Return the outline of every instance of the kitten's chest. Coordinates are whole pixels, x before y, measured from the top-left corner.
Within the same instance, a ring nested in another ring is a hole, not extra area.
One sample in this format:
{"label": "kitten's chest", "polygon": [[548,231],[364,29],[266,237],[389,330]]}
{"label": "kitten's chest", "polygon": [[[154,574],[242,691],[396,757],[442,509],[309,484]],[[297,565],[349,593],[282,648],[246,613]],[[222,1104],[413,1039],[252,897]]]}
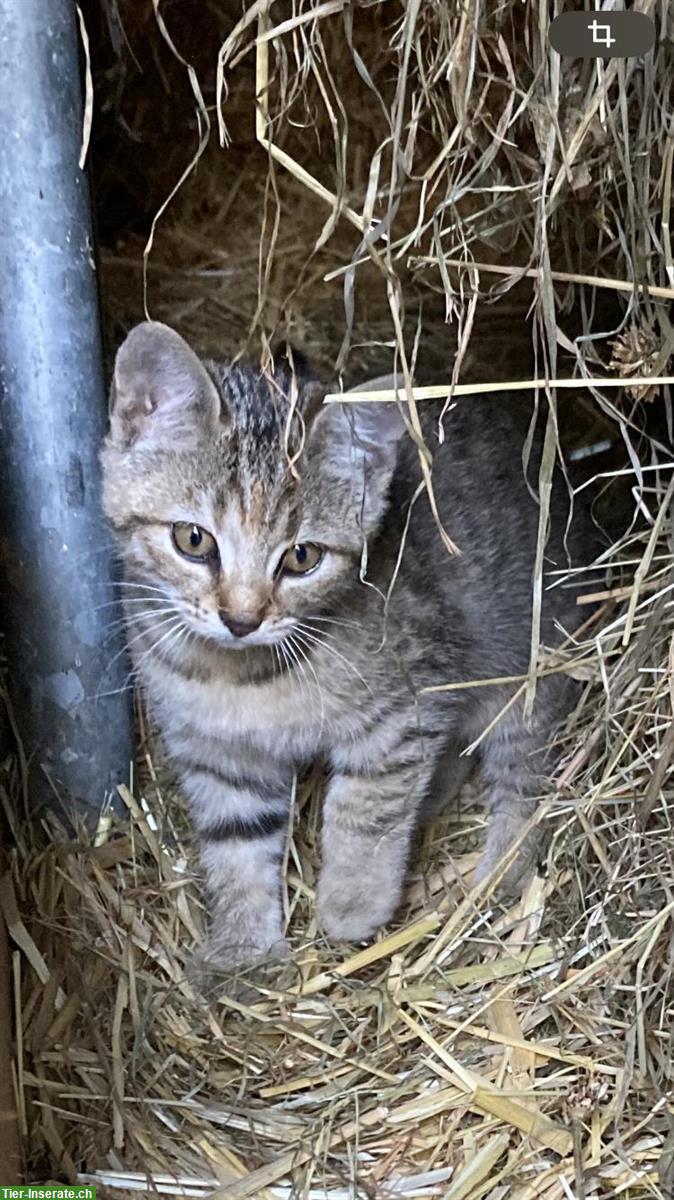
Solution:
{"label": "kitten's chest", "polygon": [[244,740],[267,753],[271,751],[289,759],[305,759],[318,753],[325,743],[328,714],[322,710],[320,702],[309,694],[309,686],[292,678],[278,677],[258,682],[241,683],[217,677],[208,681],[174,676],[169,682],[164,672],[154,670],[147,674],[146,689],[150,705],[165,733],[181,730],[187,722],[208,737],[218,740]]}

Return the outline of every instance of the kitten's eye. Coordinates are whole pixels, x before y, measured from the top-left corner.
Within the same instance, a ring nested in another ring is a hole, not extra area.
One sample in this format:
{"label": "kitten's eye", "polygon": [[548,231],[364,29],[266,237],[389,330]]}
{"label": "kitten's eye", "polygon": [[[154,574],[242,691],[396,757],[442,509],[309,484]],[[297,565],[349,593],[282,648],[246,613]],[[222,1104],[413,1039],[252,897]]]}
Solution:
{"label": "kitten's eye", "polygon": [[186,523],[175,523],[172,527],[172,535],[175,546],[182,555],[191,559],[203,561],[213,559],[217,554],[217,546],[214,537],[198,525]]}
{"label": "kitten's eye", "polygon": [[287,550],[282,559],[278,571],[297,575],[307,574],[317,567],[323,556],[323,551],[321,547],[312,543],[295,544]]}

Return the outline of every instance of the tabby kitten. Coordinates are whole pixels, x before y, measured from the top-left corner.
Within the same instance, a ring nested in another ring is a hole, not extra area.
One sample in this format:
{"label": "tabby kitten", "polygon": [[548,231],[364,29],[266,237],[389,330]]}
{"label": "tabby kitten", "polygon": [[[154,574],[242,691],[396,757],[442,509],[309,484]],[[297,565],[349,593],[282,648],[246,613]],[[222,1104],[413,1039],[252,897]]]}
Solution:
{"label": "tabby kitten", "polygon": [[[513,683],[428,693],[432,685],[520,675],[528,668],[533,563],[539,510],[525,480],[520,453],[531,417],[510,400],[466,397],[445,416],[443,444],[437,438],[438,407],[423,408],[439,516],[463,553],[450,557],[444,549],[420,477],[419,458],[396,404],[317,405],[315,385],[301,385],[295,399],[287,367],[268,379],[255,368],[200,360],[177,333],[159,323],[143,323],[131,332],[116,357],[109,433],[103,452],[105,508],[116,533],[124,564],[126,619],[137,678],[192,808],[211,895],[210,959],[225,966],[284,948],[280,880],[294,774],[308,762],[324,759],[330,770],[322,827],[322,865],[317,898],[322,929],[334,939],[367,940],[392,917],[399,903],[413,835],[424,805],[466,774],[459,752],[496,717],[514,690]],[[481,873],[497,865],[537,805],[541,749],[573,699],[572,682],[558,675],[541,680],[533,722],[525,723],[521,704],[512,705],[483,740],[482,754],[492,813]],[[546,594],[542,640],[550,646],[578,623],[573,595],[556,588]],[[548,560],[563,568],[566,506],[554,496]],[[535,845],[530,842],[515,865],[515,878],[531,867]],[[531,477],[535,479],[538,440],[535,435]]]}

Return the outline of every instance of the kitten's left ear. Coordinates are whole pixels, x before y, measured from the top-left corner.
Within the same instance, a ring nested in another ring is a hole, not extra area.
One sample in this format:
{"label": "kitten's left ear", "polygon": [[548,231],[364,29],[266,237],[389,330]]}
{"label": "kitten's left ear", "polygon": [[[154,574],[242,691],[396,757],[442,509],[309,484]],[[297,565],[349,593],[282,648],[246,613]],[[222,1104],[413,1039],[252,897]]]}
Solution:
{"label": "kitten's left ear", "polygon": [[[359,462],[364,464],[368,474],[378,474],[389,477],[395,465],[399,443],[405,431],[405,423],[398,404],[393,401],[355,401],[343,403],[332,402],[323,406],[317,413],[313,424],[312,435],[323,442],[330,461],[350,474]],[[383,376],[360,385],[352,391],[371,391],[390,390],[400,385],[394,376]]]}
{"label": "kitten's left ear", "polygon": [[170,446],[194,443],[205,431],[214,430],[219,419],[221,402],[214,384],[201,361],[179,334],[160,322],[143,322],[131,331],[117,353],[112,388],[110,426],[112,442],[124,448],[139,442]]}

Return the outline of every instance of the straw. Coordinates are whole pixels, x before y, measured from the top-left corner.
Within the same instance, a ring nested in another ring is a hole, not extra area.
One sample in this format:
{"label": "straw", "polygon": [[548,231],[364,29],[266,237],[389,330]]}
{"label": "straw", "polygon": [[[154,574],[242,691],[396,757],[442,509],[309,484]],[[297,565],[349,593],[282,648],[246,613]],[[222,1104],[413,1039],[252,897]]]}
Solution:
{"label": "straw", "polygon": [[[519,900],[501,904],[493,878],[471,886],[486,821],[478,780],[419,842],[400,911],[370,946],[332,945],[317,932],[314,900],[323,781],[320,772],[298,784],[284,885],[293,955],[289,965],[246,978],[246,995],[223,986],[205,1001],[185,973],[206,929],[201,880],[185,807],[145,725],[133,792],[122,790],[126,815],[101,826],[97,837],[71,842],[54,826],[47,844],[25,821],[25,761],[4,763],[0,794],[17,838],[0,896],[11,940],[17,1029],[12,1070],[29,1179],[97,1183],[103,1196],[216,1196],[223,1200],[391,1200],[414,1196],[452,1200],[643,1200],[671,1193],[674,789],[671,495],[672,106],[666,29],[651,55],[603,65],[556,57],[546,43],[547,5],[337,3],[165,4],[117,0],[86,20],[96,119],[82,131],[100,208],[102,301],[112,348],[144,313],[173,325],[204,354],[266,358],[271,342],[287,336],[325,380],[327,402],[393,401],[393,392],[344,392],[375,376],[397,374],[426,487],[432,495],[432,446],[425,446],[418,417],[425,400],[485,394],[506,405],[515,391],[558,400],[554,451],[589,453],[608,440],[614,458],[589,469],[607,486],[627,482],[646,527],[636,520],[593,567],[552,574],[541,542],[535,588],[574,587],[579,604],[602,605],[561,650],[551,653],[534,638],[530,675],[511,678],[513,705],[547,673],[565,671],[583,681],[580,702],[554,737],[558,756],[537,821],[547,836],[544,867]],[[438,540],[438,555],[453,549],[451,525]],[[665,6],[639,5],[659,21]]]}

